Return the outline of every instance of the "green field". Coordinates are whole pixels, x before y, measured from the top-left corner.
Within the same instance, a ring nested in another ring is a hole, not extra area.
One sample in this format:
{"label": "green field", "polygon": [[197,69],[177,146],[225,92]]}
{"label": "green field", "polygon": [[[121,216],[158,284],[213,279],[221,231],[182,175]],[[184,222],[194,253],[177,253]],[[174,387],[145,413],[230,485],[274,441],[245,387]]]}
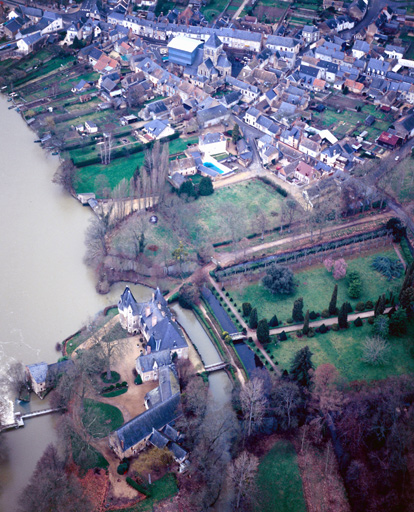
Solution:
{"label": "green field", "polygon": [[298,466],[296,452],[291,442],[283,440],[277,442],[270,452],[262,458],[259,465],[257,477],[258,493],[258,499],[259,503],[256,507],[256,512],[306,512],[306,505],[303,493],[302,483]]}
{"label": "green field", "polygon": [[[84,407],[85,415],[82,420],[86,429],[88,430],[89,434],[96,438],[100,438],[105,437],[115,430],[123,425],[124,421],[122,413],[118,408],[108,404],[88,399],[84,399]],[[94,416],[97,421],[90,421]],[[85,424],[85,417],[88,416],[88,420]]]}
{"label": "green field", "polygon": [[273,295],[262,285],[261,280],[246,286],[240,290],[227,286],[228,290],[236,303],[250,302],[253,307],[257,307],[259,318],[264,318],[270,319],[275,313],[281,323],[291,317],[294,300],[299,297],[304,297],[304,312],[308,309],[319,313],[323,310],[328,308],[334,286],[338,283],[338,303],[339,307],[346,299],[354,307],[357,302],[370,300],[375,302],[380,295],[388,290],[392,290],[398,294],[398,290],[403,278],[391,281],[387,281],[381,274],[371,268],[372,261],[379,255],[397,259],[395,251],[391,249],[373,254],[346,260],[348,264],[348,271],[359,271],[363,285],[361,297],[357,299],[349,299],[347,292],[348,283],[346,278],[337,282],[323,266],[295,273],[296,289],[292,295]]}
{"label": "green field", "polygon": [[410,323],[408,334],[402,338],[390,337],[389,342],[391,350],[388,364],[377,367],[366,364],[361,359],[363,352],[362,345],[366,337],[370,335],[373,327],[364,320],[364,326],[357,328],[352,323],[349,329],[335,332],[331,330],[325,334],[317,334],[312,338],[303,337],[298,339],[293,333],[286,342],[280,342],[277,347],[272,343],[267,346],[269,352],[279,364],[279,368],[289,370],[291,361],[295,353],[307,345],[313,354],[312,359],[315,367],[325,363],[330,363],[334,365],[343,377],[350,381],[359,380],[364,380],[368,381],[382,379],[395,375],[410,373],[414,371],[414,359],[410,354],[410,349],[413,345],[414,329],[414,323]]}
{"label": "green field", "polygon": [[[229,205],[233,205],[240,210],[240,217],[239,219],[244,236],[255,231],[261,231],[253,224],[246,219],[253,219],[255,211],[260,208],[267,212],[269,220],[269,229],[274,227],[280,225],[280,216],[281,208],[284,198],[280,195],[270,186],[258,180],[251,180],[224,187],[216,190],[213,195],[206,197],[201,197],[195,204],[199,212],[196,217],[197,223],[193,230],[202,231],[213,242],[222,241],[229,238],[228,223],[226,219],[226,209]],[[193,239],[196,235],[193,231]]]}

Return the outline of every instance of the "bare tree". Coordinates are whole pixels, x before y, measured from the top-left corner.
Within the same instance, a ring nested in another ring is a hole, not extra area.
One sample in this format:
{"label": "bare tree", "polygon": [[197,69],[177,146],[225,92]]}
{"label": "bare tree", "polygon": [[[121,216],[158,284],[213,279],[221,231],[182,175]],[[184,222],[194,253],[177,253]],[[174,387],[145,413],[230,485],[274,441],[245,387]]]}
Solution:
{"label": "bare tree", "polygon": [[258,458],[252,454],[244,450],[228,467],[228,477],[235,491],[235,495],[234,506],[236,511],[244,508],[244,506],[249,507],[252,503],[257,492],[256,479],[255,481],[258,465]]}
{"label": "bare tree", "polygon": [[240,390],[240,403],[246,427],[245,428],[247,437],[250,437],[253,431],[259,429],[263,422],[266,410],[268,405],[268,401],[263,392],[263,381],[257,378],[253,378]]}
{"label": "bare tree", "polygon": [[65,159],[58,168],[53,177],[52,181],[57,184],[62,185],[65,191],[72,193],[73,191],[74,182],[76,177],[76,168],[73,163],[71,159]]}
{"label": "bare tree", "polygon": [[6,393],[10,394],[14,398],[20,398],[21,394],[27,386],[27,382],[26,371],[24,365],[19,361],[11,363],[11,364],[6,374],[2,375],[0,381],[0,385]]}
{"label": "bare tree", "polygon": [[104,165],[108,165],[111,161],[112,152],[113,146],[113,137],[111,133],[105,133],[103,139],[103,143],[102,141],[99,145],[101,159],[101,163]]}
{"label": "bare tree", "polygon": [[296,383],[277,379],[274,383],[271,399],[271,405],[278,423],[278,427],[282,430],[289,430],[298,426],[298,413],[302,404],[301,394]]}
{"label": "bare tree", "polygon": [[18,501],[19,505],[18,512],[48,512],[52,510],[58,512],[69,512],[75,510],[78,512],[92,512],[93,508],[77,479],[73,475],[66,473],[63,461],[59,456],[55,445],[49,445],[38,463],[29,483],[20,496]]}
{"label": "bare tree", "polygon": [[84,260],[87,265],[96,269],[100,266],[107,255],[106,236],[108,229],[108,225],[105,219],[93,217],[91,220],[86,231],[85,238],[86,252]]}
{"label": "bare tree", "polygon": [[295,216],[298,211],[298,206],[296,202],[292,199],[288,199],[283,203],[282,208],[282,217],[286,219],[289,225],[289,230]]}
{"label": "bare tree", "polygon": [[258,227],[261,234],[261,240],[264,240],[265,231],[267,230],[269,225],[269,221],[268,217],[266,213],[262,208],[258,208],[255,213],[253,224],[253,225]]}
{"label": "bare tree", "polygon": [[110,197],[111,191],[109,183],[107,176],[103,174],[99,174],[95,179],[94,183],[97,196],[101,198],[106,199]]}

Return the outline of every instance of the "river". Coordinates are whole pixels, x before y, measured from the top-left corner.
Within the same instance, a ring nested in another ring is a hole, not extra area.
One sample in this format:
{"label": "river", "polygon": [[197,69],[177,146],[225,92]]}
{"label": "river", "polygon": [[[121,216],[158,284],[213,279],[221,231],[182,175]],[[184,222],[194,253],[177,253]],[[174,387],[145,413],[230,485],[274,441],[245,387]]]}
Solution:
{"label": "river", "polygon": [[[116,303],[125,286],[121,284],[112,287],[110,294],[103,296],[96,293],[94,277],[83,264],[84,244],[84,233],[93,212],[83,207],[50,181],[58,165],[58,158],[46,154],[34,141],[36,136],[25,124],[17,113],[8,109],[9,103],[0,96],[0,148],[2,156],[0,175],[2,186],[0,237],[3,249],[0,254],[0,278],[2,285],[0,300],[0,371],[6,371],[10,363],[17,360],[27,364],[43,361],[50,363],[55,362],[59,356],[54,345],[75,332],[99,311],[108,305]],[[19,494],[30,478],[37,461],[48,444],[56,439],[53,427],[55,419],[52,415],[28,420],[25,427],[5,434],[10,456],[8,462],[0,465],[0,512],[14,512]],[[212,395],[221,404],[229,400],[229,381],[223,371],[209,377]],[[199,349],[211,342],[197,321],[189,328],[192,313],[178,311],[179,319],[186,324],[190,336],[200,337],[196,343]],[[147,300],[152,292],[147,287],[131,285],[136,300]],[[35,399],[24,407],[25,411],[47,407],[47,401]]]}

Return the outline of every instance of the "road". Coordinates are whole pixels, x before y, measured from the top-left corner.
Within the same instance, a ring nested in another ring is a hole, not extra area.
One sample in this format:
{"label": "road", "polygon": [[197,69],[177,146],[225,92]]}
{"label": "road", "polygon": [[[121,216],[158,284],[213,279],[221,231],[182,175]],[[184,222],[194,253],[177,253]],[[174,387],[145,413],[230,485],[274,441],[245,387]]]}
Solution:
{"label": "road", "polygon": [[367,12],[364,18],[351,29],[340,33],[340,36],[347,40],[351,39],[354,35],[362,29],[368,27],[378,16],[380,12],[384,7],[388,6],[392,8],[402,7],[401,2],[382,0],[369,0],[369,4]]}

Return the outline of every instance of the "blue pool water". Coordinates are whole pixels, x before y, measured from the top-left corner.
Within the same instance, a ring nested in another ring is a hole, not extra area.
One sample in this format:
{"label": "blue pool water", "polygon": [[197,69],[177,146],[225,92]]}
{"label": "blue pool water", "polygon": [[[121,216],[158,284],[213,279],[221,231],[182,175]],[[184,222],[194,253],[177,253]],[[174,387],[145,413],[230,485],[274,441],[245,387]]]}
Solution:
{"label": "blue pool water", "polygon": [[218,172],[219,174],[223,174],[225,172],[212,163],[208,162],[206,162],[202,164],[206,167],[211,168]]}

